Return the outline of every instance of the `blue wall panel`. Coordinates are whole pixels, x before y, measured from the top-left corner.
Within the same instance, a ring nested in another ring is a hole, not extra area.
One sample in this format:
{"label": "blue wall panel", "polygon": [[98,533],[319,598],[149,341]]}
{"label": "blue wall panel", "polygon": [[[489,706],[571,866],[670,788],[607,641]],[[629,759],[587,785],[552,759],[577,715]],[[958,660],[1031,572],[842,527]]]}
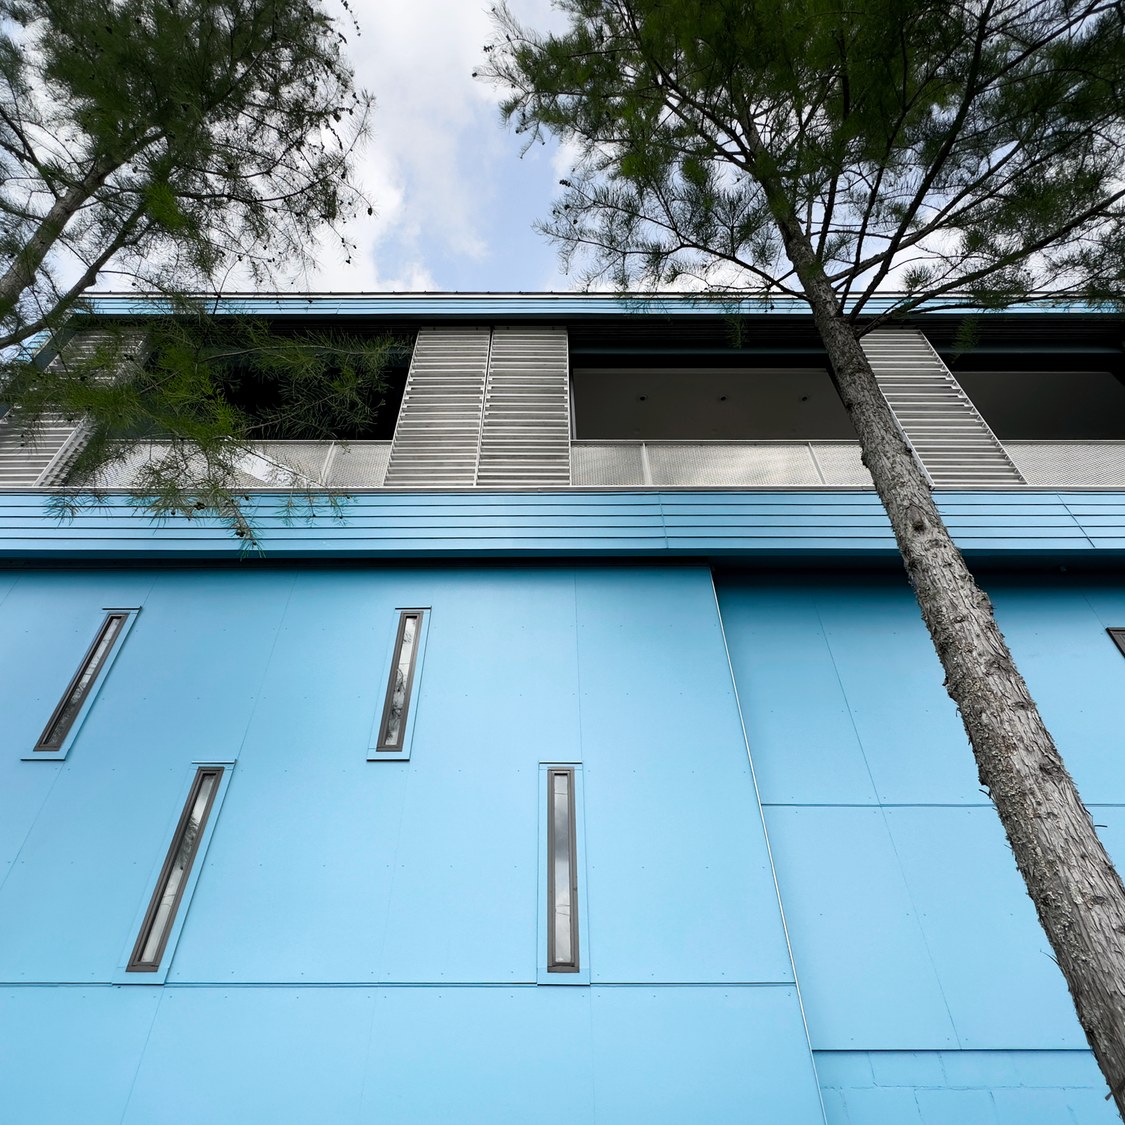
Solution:
{"label": "blue wall panel", "polygon": [[[237,569],[118,575],[69,572],[25,576],[0,610],[0,628],[21,693],[22,735],[5,746],[8,768],[34,737],[108,603],[145,604],[66,763],[20,762],[19,802],[9,852],[22,851],[0,895],[0,910],[22,924],[0,928],[0,971],[16,982],[112,980],[130,946],[185,795],[194,760],[237,760],[171,965],[170,981],[188,983],[514,983],[534,981],[542,895],[538,882],[540,761],[583,764],[590,946],[583,954],[596,982],[787,982],[792,975],[709,572],[706,568],[304,571]],[[399,607],[428,606],[426,642],[412,703],[417,718],[410,761],[367,761],[372,728],[381,708]],[[33,634],[40,648],[22,657]]]}
{"label": "blue wall panel", "polygon": [[794,989],[773,987],[680,989],[610,988],[592,990],[593,1034],[597,1120],[616,1123],[633,1121],[665,1125],[681,1125],[685,1122],[750,1122],[759,1125],[811,1125],[824,1120],[812,1073],[810,1057],[801,1045],[804,1037]]}
{"label": "blue wall panel", "polygon": [[450,1121],[465,1125],[522,1125],[526,1122],[657,1123],[752,1121],[770,1125],[823,1125],[816,1082],[792,987],[677,988],[333,988],[168,986],[161,988],[20,988],[4,992],[5,1036],[0,1062],[4,1121],[93,1125],[180,1125],[191,1121],[222,1125],[306,1125],[310,1122],[377,1122],[392,1125]]}
{"label": "blue wall panel", "polygon": [[1043,1049],[1083,1047],[1086,1041],[1074,1015],[1073,1006],[1013,860],[993,807],[971,808],[892,808],[885,810],[890,835],[928,951],[936,970],[962,1049]]}
{"label": "blue wall panel", "polygon": [[288,574],[269,572],[253,583],[237,573],[216,571],[203,582],[191,571],[172,571],[160,574],[119,659],[98,702],[110,737],[120,738],[123,733],[138,745],[158,745],[166,760],[236,759],[256,709],[259,687],[268,668],[277,625],[285,611],[294,578]]}
{"label": "blue wall panel", "polygon": [[[119,1125],[162,997],[159,989],[83,988],[27,988],[7,988],[0,991],[0,1119],[12,1125]],[[167,1112],[149,1120],[153,1123],[170,1120]]]}
{"label": "blue wall panel", "polygon": [[[585,783],[593,981],[782,981],[792,979],[778,913],[770,904],[773,882],[708,571],[686,570],[621,570],[596,577],[580,572],[577,582],[582,741]],[[636,610],[640,604],[659,609],[643,623]]]}
{"label": "blue wall panel", "polygon": [[831,651],[825,639],[813,589],[761,577],[752,582],[723,581],[719,587],[725,633],[737,684],[749,744],[762,800],[767,803],[873,803],[876,797],[870,771],[848,710],[848,704]]}
{"label": "blue wall panel", "polygon": [[767,823],[813,1049],[938,1049],[959,1046],[947,1001],[881,810],[876,808],[768,807]]}
{"label": "blue wall panel", "polygon": [[40,768],[32,770],[13,753],[6,750],[0,758],[0,793],[4,794],[4,814],[0,819],[0,889],[15,861],[58,775],[59,762],[34,763]]}
{"label": "blue wall panel", "polygon": [[1105,632],[1105,626],[1125,625],[1125,583],[1077,575],[1056,575],[1049,579],[994,579],[988,583],[999,621],[1021,671],[1085,801],[1089,803],[1125,803],[1125,756],[1121,752],[1121,701],[1125,696],[1125,659]]}
{"label": "blue wall panel", "polygon": [[59,769],[57,779],[32,826],[0,892],[0,916],[7,920],[0,928],[0,980],[19,982],[102,982],[110,980],[127,955],[138,910],[144,907],[185,799],[190,770],[183,761],[167,762],[157,754],[141,755],[132,741],[105,741],[96,758],[85,744],[76,745],[66,763],[23,762],[25,770]]}
{"label": "blue wall panel", "polygon": [[1120,1120],[1104,1093],[1104,1083],[1089,1050],[1063,1051],[824,1052],[816,1052],[815,1060],[823,1090],[829,1125],[1057,1125],[1107,1125]]}
{"label": "blue wall panel", "polygon": [[[105,608],[142,605],[154,581],[153,573],[140,571],[120,574],[76,574],[61,583],[56,576],[31,573],[21,574],[15,587],[0,606],[0,711],[4,718],[0,741],[3,752],[18,755],[30,752],[102,624]],[[96,700],[83,725],[83,738],[98,737],[88,732],[104,726],[101,715],[117,681],[129,675],[128,668],[135,660],[135,648],[127,637],[117,658],[102,683]]]}
{"label": "blue wall panel", "polygon": [[[738,682],[756,769],[765,803],[870,803],[872,794],[883,803],[981,803],[982,796],[966,738],[942,684],[942,673],[909,587],[897,577],[780,578],[764,575],[748,579],[723,579],[720,584],[725,630]],[[1125,583],[1078,574],[1036,576],[985,576],[1002,630],[1086,801],[1094,803],[1125,802],[1125,758],[1117,752],[1119,699],[1125,688],[1125,661],[1104,631],[1107,625],[1125,624]]]}
{"label": "blue wall panel", "polygon": [[238,764],[178,946],[170,977],[174,981],[257,982],[344,982],[377,980],[397,843],[396,834],[407,776],[395,764],[376,777],[377,767],[328,765],[314,744],[302,760],[280,750],[276,770],[258,761]]}
{"label": "blue wall panel", "polygon": [[364,1061],[372,1024],[372,993],[363,989],[248,989],[170,988],[165,990],[121,1125],[177,1125],[184,1122],[211,1122],[217,1125],[284,1125],[308,1122],[354,1122],[362,1088]]}
{"label": "blue wall panel", "polygon": [[574,637],[574,577],[570,572],[545,570],[514,582],[495,572],[477,572],[451,582],[446,577],[435,591],[411,766],[390,908],[398,924],[389,931],[383,957],[386,980],[533,982],[537,944],[538,810],[538,761],[579,758]]}
{"label": "blue wall panel", "polygon": [[[720,580],[720,601],[761,794],[814,1048],[1017,1050],[1028,1052],[1084,1047],[1085,1041],[992,807],[979,790],[975,768],[908,586],[895,576],[758,575]],[[1125,622],[1125,584],[1107,578],[1066,573],[985,577],[1002,626],[1113,853],[1125,854],[1125,809],[1116,806],[1125,790],[1118,734],[1125,661],[1103,630],[1106,624]],[[987,1096],[978,1090],[962,1096],[909,1098],[909,1120],[946,1121]],[[850,1100],[847,1120],[868,1120],[855,1100],[883,1100],[888,1121],[908,1102],[868,1091]],[[941,1074],[914,1081],[945,1090]],[[809,754],[810,734],[829,751]]]}
{"label": "blue wall panel", "polygon": [[982,798],[966,738],[942,684],[941,670],[906,579],[893,574],[877,579],[841,577],[829,582],[816,578],[723,578],[719,584],[724,626],[742,702],[753,759],[764,803],[834,804],[980,802]]}
{"label": "blue wall panel", "polygon": [[815,599],[827,643],[848,704],[849,713],[880,803],[892,804],[920,801],[930,803],[981,801],[979,786],[968,743],[956,711],[943,687],[941,668],[906,580],[893,575],[881,582],[845,581],[817,592]]}
{"label": "blue wall panel", "polygon": [[587,988],[395,988],[379,992],[370,1039],[360,1120],[386,1123],[456,1122],[468,1125],[533,1121],[548,1124],[605,1120],[596,1111],[591,1034],[591,990]]}

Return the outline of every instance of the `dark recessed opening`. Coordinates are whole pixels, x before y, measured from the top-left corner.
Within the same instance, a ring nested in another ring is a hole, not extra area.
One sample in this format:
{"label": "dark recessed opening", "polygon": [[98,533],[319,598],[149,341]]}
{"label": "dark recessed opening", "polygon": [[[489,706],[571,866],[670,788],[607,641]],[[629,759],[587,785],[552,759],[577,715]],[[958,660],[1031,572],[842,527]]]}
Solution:
{"label": "dark recessed opening", "polygon": [[1107,370],[1043,371],[957,371],[956,378],[1000,440],[1125,440],[1125,385],[1119,376]]}
{"label": "dark recessed opening", "polygon": [[[280,375],[270,368],[269,351],[253,333],[262,331],[259,324],[237,324],[230,329],[219,323],[206,325],[198,344],[199,354],[210,359],[208,374],[215,393],[246,417],[246,436],[256,441],[392,440],[405,389],[414,334],[397,326],[383,332],[357,325],[344,328],[334,325],[310,324],[306,329],[284,320],[268,324],[268,339],[308,341],[316,345],[351,350],[368,341],[387,341],[391,343],[380,377],[362,388],[354,401],[333,385],[340,363],[309,375],[299,361],[286,369],[290,374]],[[140,428],[127,435],[134,438],[159,438],[159,433]],[[160,360],[151,354],[146,369],[159,379]],[[266,362],[257,362],[254,357],[261,350],[267,355]],[[179,341],[173,337],[171,347],[179,347]]]}
{"label": "dark recessed opening", "polygon": [[279,415],[287,413],[285,395],[280,387],[245,372],[232,371],[222,384],[225,397],[248,416],[255,427],[253,438],[264,441],[293,440],[391,440],[402,400],[408,371],[408,361],[387,367],[383,372],[384,387],[363,395],[361,411],[358,416],[350,411],[333,413],[330,407],[304,422],[295,417],[279,420]]}
{"label": "dark recessed opening", "polygon": [[826,370],[813,368],[628,368],[576,368],[573,373],[575,430],[578,440],[647,440],[728,441],[761,440],[856,440],[855,432]]}

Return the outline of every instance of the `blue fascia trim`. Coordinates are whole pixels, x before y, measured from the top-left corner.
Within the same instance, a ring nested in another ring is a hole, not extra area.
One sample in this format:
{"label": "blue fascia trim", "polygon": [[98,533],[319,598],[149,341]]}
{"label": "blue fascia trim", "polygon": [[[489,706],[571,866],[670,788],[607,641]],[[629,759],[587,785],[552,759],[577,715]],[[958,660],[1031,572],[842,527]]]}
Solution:
{"label": "blue fascia trim", "polygon": [[[766,559],[836,560],[896,557],[895,542],[878,498],[871,490],[793,491],[570,491],[564,492],[359,493],[345,499],[341,519],[327,512],[311,524],[286,516],[279,495],[256,496],[254,518],[267,559],[692,558],[734,564]],[[62,523],[39,492],[0,492],[0,560],[236,560],[246,554],[244,544],[214,519],[153,521],[120,493]],[[1117,563],[1125,554],[1125,493],[1002,491],[938,493],[938,503],[959,547],[969,556],[1034,562],[1083,557]]]}
{"label": "blue fascia trim", "polygon": [[[806,302],[791,297],[730,299],[679,294],[642,294],[627,296],[593,293],[502,294],[498,293],[351,293],[267,294],[237,293],[218,298],[208,298],[216,312],[230,315],[295,316],[478,318],[511,317],[591,317],[633,314],[661,316],[752,315],[810,316]],[[168,305],[159,294],[93,294],[89,300],[89,312],[105,316],[149,316],[167,311]],[[983,310],[983,315],[1042,314],[1111,314],[1113,310],[1078,302],[1016,304],[1002,310]],[[873,316],[890,310],[900,298],[896,294],[870,300],[866,310]],[[953,310],[943,304],[941,311],[951,316],[978,310],[969,302]],[[925,304],[915,312],[926,312]]]}

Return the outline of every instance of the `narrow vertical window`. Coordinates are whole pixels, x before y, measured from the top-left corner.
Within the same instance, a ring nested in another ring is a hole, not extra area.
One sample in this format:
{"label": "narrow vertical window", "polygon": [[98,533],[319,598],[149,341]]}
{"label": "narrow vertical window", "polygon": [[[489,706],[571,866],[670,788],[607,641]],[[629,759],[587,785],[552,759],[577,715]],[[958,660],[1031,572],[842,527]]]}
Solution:
{"label": "narrow vertical window", "polygon": [[1111,627],[1106,630],[1111,638],[1115,643],[1123,655],[1125,655],[1125,628],[1115,628]]}
{"label": "narrow vertical window", "polygon": [[223,771],[222,767],[205,767],[198,770],[174,836],[127,968],[128,972],[155,972],[159,967],[199,846]]}
{"label": "narrow vertical window", "polygon": [[547,906],[548,972],[579,972],[578,929],[577,861],[575,839],[574,771],[570,769],[549,769],[547,780],[547,862],[548,896]]}
{"label": "narrow vertical window", "polygon": [[398,751],[402,749],[415,667],[422,616],[422,611],[410,610],[401,613],[376,751]]}
{"label": "narrow vertical window", "polygon": [[62,746],[106,666],[111,654],[125,627],[130,614],[122,612],[110,612],[47,724],[34,749],[38,752],[61,750]]}

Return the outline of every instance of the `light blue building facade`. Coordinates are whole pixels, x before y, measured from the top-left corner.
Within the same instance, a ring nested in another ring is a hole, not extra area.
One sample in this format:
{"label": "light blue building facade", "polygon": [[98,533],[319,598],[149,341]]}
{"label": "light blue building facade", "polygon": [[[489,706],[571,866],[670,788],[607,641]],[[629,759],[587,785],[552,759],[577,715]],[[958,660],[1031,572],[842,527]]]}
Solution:
{"label": "light blue building facade", "polygon": [[[393,435],[384,441],[266,445],[244,463],[262,554],[211,520],[151,522],[112,481],[105,501],[61,521],[51,503],[82,428],[62,421],[35,448],[19,443],[15,417],[0,427],[0,909],[0,1120],[23,1123],[744,1122],[846,1125],[1111,1123],[1115,1115],[975,767],[874,492],[836,410],[810,324],[795,308],[726,310],[572,297],[409,297],[246,301],[260,315],[386,324],[415,341]],[[918,317],[880,377],[1110,850],[1125,863],[1124,651],[1106,630],[1125,627],[1125,391],[1120,322],[1094,312],[1024,312],[986,322],[975,352],[958,352],[955,317]],[[338,510],[294,521],[283,494],[293,486],[341,493]],[[1086,414],[1024,400],[1076,387],[1090,392]],[[104,300],[103,316],[142,315],[133,304]],[[894,383],[903,371],[930,381],[917,395]]]}

